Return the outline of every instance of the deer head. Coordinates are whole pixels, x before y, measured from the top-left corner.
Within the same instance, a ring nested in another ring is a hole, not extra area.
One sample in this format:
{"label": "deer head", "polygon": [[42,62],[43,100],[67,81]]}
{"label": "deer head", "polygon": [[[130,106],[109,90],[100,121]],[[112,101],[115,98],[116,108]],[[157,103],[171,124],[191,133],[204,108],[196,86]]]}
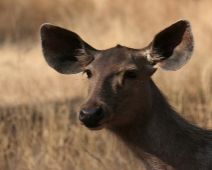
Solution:
{"label": "deer head", "polygon": [[152,42],[146,47],[139,49],[134,49],[119,45],[110,49],[102,50],[98,50],[92,47],[84,41],[80,36],[73,32],[50,24],[44,24],[41,28],[41,36],[43,52],[45,59],[49,65],[60,73],[65,74],[75,74],[81,72],[86,73],[89,80],[89,94],[87,99],[79,111],[79,120],[87,127],[94,130],[106,128],[128,125],[136,122],[143,123],[146,121],[151,113],[153,96],[152,97],[151,82],[151,77],[158,68],[171,71],[180,69],[190,58],[193,51],[193,38],[189,22],[185,20],[180,20],[166,28],[160,32],[154,37]]}

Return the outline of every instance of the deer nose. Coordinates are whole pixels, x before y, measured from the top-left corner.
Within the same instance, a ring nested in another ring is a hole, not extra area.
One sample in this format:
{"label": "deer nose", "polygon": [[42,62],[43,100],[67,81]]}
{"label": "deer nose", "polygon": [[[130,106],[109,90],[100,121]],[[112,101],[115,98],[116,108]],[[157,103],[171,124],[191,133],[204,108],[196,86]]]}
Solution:
{"label": "deer nose", "polygon": [[99,124],[100,120],[102,120],[104,116],[104,111],[102,107],[97,107],[93,108],[82,108],[80,111],[79,115],[79,119],[85,126],[90,127],[97,127]]}

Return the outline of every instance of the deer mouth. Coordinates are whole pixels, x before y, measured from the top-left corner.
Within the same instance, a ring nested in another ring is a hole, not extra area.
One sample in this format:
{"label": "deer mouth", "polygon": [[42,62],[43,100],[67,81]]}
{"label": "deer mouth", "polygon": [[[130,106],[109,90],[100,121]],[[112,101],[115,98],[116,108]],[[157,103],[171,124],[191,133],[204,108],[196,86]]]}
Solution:
{"label": "deer mouth", "polygon": [[81,122],[81,124],[85,126],[90,130],[100,130],[104,128],[105,128],[108,123],[108,121],[103,121],[105,122],[100,122],[96,124],[91,122]]}
{"label": "deer mouth", "polygon": [[96,126],[88,126],[84,125],[90,130],[100,130],[104,128],[106,126],[103,124],[99,124]]}

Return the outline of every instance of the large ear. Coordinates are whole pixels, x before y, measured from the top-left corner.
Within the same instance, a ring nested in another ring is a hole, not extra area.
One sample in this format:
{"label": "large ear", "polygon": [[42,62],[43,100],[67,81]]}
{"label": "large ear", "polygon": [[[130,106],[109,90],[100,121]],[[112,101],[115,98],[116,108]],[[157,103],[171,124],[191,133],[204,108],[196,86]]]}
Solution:
{"label": "large ear", "polygon": [[50,66],[59,72],[65,74],[72,74],[77,73],[82,71],[85,66],[86,66],[94,60],[94,54],[98,51],[89,45],[85,42],[75,33],[65,29],[49,24],[43,24],[40,29],[41,39],[43,54],[45,58],[45,59]]}
{"label": "large ear", "polygon": [[183,66],[190,58],[192,54],[194,46],[194,42],[190,25],[188,21],[184,20],[180,20],[175,23],[158,33],[150,44],[147,48],[147,58],[152,65],[154,65],[154,68],[161,68],[167,70],[177,70]]}

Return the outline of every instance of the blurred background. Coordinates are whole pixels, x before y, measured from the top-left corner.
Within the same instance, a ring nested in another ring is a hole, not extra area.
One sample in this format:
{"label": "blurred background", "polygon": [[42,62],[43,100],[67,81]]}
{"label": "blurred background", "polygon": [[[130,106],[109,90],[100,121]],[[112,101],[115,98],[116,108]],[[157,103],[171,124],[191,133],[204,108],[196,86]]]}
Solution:
{"label": "blurred background", "polygon": [[71,30],[79,34],[84,40],[97,49],[106,49],[119,44],[133,48],[141,48],[147,46],[152,40],[156,33],[180,19],[187,19],[191,23],[195,41],[195,48],[192,58],[181,70],[174,72],[167,72],[159,69],[153,76],[154,81],[167,97],[179,113],[192,123],[205,128],[212,128],[212,9],[211,11],[212,1],[208,0],[178,0],[174,1],[116,0],[111,1],[103,0],[9,0],[0,2],[0,170],[98,170],[114,170],[118,169],[127,170],[135,169],[143,170],[142,164],[134,158],[128,150],[119,143],[115,137],[105,131],[89,131],[77,121],[77,110],[86,97],[87,85],[86,77],[81,74],[73,75],[62,75],[53,70],[46,64],[42,55],[39,36],[39,28],[44,23],[51,23]]}

